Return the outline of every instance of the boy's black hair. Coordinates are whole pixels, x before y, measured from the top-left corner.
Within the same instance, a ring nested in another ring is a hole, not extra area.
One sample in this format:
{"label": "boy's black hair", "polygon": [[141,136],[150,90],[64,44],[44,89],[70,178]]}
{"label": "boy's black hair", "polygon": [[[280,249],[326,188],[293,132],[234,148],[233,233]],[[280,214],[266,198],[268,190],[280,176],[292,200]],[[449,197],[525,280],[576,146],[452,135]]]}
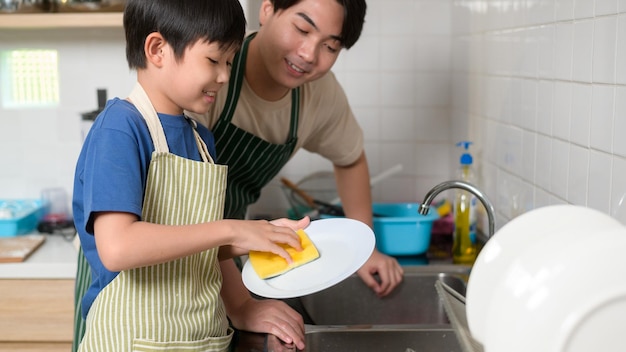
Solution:
{"label": "boy's black hair", "polygon": [[146,60],[144,50],[145,39],[150,33],[159,32],[173,49],[177,59],[182,58],[187,47],[194,44],[199,40],[219,43],[221,48],[226,49],[233,48],[237,49],[241,46],[245,33],[246,22],[243,10],[238,0],[127,0],[125,7],[123,21],[126,38],[126,57],[130,68],[146,68]]}
{"label": "boy's black hair", "polygon": [[[365,0],[335,0],[344,7],[344,20],[341,34],[342,44],[347,50],[354,45],[360,37],[362,30],[367,7]],[[302,0],[271,0],[275,11],[283,10],[295,5]]]}

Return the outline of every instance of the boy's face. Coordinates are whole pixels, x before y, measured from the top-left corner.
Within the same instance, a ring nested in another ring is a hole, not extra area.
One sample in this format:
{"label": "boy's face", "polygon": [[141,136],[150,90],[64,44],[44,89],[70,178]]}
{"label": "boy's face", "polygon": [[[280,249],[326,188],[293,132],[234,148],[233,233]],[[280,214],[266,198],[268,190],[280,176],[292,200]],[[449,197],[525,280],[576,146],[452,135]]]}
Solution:
{"label": "boy's face", "polygon": [[[164,73],[161,84],[164,91],[168,92],[167,97],[173,109],[179,108],[201,114],[207,112],[214,101],[217,93],[229,80],[232,62],[235,54],[235,50],[223,51],[218,43],[210,43],[200,40],[185,50],[183,57],[176,61],[172,49],[167,45],[170,52],[169,63],[163,67]],[[178,113],[183,113],[181,109]]]}
{"label": "boy's face", "polygon": [[265,68],[277,84],[290,89],[319,78],[328,72],[335,62],[342,48],[342,44],[339,40],[342,31],[344,8],[335,0],[303,0],[287,9],[275,12],[269,0],[264,0],[261,6],[260,15],[261,28],[256,38]]}

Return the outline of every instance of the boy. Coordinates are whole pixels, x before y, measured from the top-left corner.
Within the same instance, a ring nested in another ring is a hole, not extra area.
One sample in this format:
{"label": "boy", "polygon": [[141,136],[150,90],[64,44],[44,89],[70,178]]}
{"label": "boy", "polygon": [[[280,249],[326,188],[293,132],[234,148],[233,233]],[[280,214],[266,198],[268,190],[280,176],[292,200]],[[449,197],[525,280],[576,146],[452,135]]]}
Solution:
{"label": "boy", "polygon": [[283,219],[272,222],[258,221],[222,220],[227,167],[213,163],[215,152],[213,136],[206,128],[185,117],[183,110],[204,114],[214,101],[217,92],[228,80],[232,59],[242,43],[245,27],[243,10],[237,0],[131,0],[126,3],[124,18],[129,68],[137,70],[137,85],[128,99],[111,99],[96,120],[84,144],[76,167],[73,209],[82,248],[92,272],[92,283],[82,301],[82,310],[87,319],[85,335],[79,347],[81,351],[179,350],[192,351],[227,351],[232,335],[220,295],[222,279],[218,261],[253,250],[271,251],[291,261],[289,255],[278,243],[288,244],[300,251],[301,247],[294,229],[307,227],[309,220],[291,221]]}

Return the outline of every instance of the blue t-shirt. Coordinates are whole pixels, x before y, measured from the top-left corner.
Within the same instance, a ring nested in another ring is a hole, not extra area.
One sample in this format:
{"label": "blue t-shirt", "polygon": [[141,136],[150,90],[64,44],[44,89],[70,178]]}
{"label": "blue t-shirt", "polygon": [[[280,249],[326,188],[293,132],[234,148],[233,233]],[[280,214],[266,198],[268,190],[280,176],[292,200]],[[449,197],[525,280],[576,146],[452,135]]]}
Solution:
{"label": "blue t-shirt", "polygon": [[[85,140],[76,166],[73,195],[73,212],[74,220],[85,256],[91,268],[92,282],[82,301],[82,311],[85,318],[98,293],[119,274],[111,271],[104,267],[98,255],[93,234],[93,215],[97,212],[107,211],[131,213],[141,217],[144,194],[147,178],[147,173],[154,147],[146,122],[134,105],[125,100],[116,98],[107,102],[105,108],[98,116]],[[201,160],[193,130],[193,123],[182,115],[157,114],[163,127],[170,153],[197,161]],[[213,159],[215,160],[215,147],[213,135],[207,128],[198,124],[197,131],[205,142]]]}

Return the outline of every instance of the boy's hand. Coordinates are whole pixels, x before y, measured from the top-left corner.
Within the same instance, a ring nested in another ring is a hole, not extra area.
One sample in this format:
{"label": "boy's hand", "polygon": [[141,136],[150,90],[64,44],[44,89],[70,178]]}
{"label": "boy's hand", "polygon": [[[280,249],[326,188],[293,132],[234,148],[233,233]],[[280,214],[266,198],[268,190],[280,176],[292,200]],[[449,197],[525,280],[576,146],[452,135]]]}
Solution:
{"label": "boy's hand", "polygon": [[[245,254],[252,250],[270,252],[282,256],[288,263],[292,263],[292,259],[288,253],[280,244],[285,244],[299,251],[303,250],[299,238],[295,230],[308,226],[310,219],[306,217],[298,221],[286,219],[279,219],[271,221],[261,220],[250,221],[248,220],[241,221],[233,220],[234,224],[232,229],[233,235],[232,247],[230,251],[231,255],[240,255]],[[225,258],[222,252],[220,259]]]}
{"label": "boy's hand", "polygon": [[300,229],[305,229],[310,223],[310,217],[306,216],[299,220],[293,220],[285,218],[276,219],[269,222],[271,223],[278,226],[283,226],[288,227],[296,231]]}
{"label": "boy's hand", "polygon": [[235,312],[229,314],[235,327],[241,330],[263,333],[268,333],[274,335],[287,344],[293,344],[300,350],[305,349],[305,330],[302,316],[285,303],[281,301],[269,299],[265,300],[257,300],[251,298]]}

